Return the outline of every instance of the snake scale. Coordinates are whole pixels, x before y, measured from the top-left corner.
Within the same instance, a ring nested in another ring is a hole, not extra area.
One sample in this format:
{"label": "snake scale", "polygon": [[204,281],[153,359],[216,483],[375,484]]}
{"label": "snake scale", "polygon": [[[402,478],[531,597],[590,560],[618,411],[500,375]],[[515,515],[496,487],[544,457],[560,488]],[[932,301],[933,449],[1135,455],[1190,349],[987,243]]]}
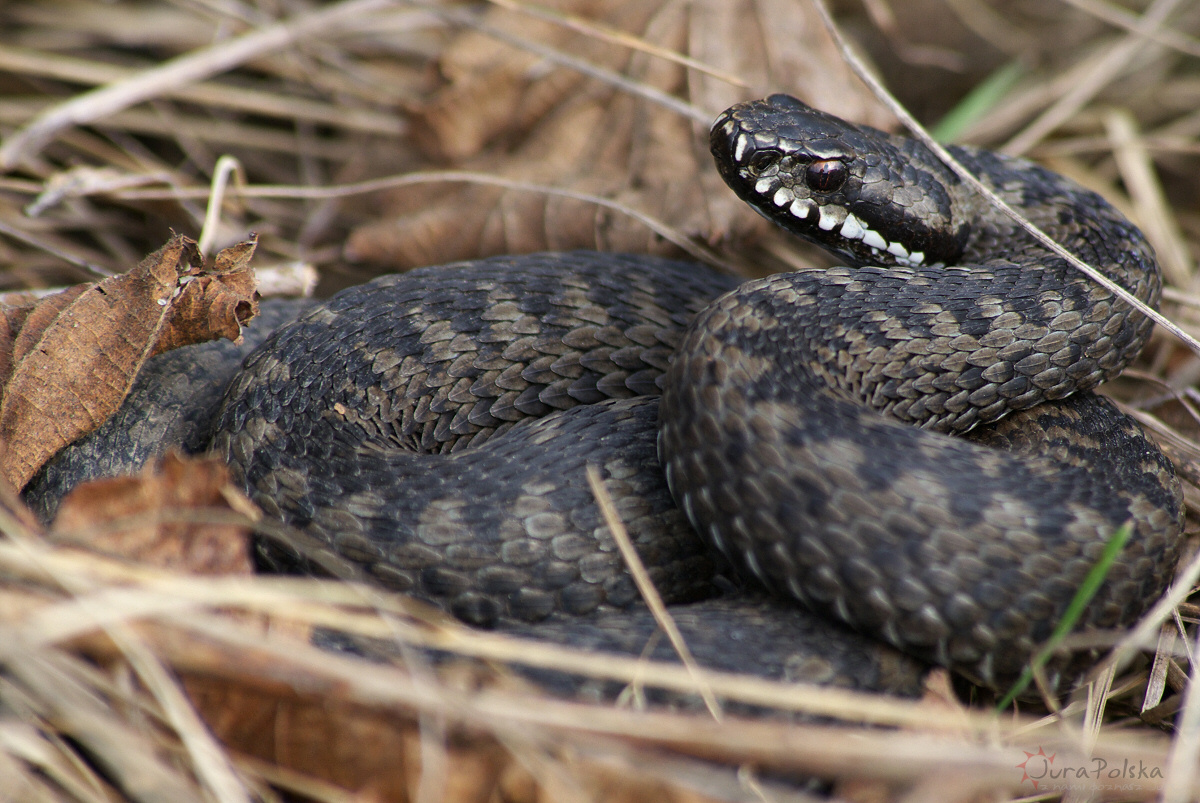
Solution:
{"label": "snake scale", "polygon": [[[1090,389],[1121,372],[1146,341],[1152,324],[1119,299],[1086,279],[975,195],[919,142],[847,123],[784,95],[731,107],[712,126],[711,145],[720,173],[733,190],[768,219],[836,254],[848,267],[800,270],[742,284],[700,266],[656,258],[584,252],[490,258],[385,277],[343,292],[273,333],[231,381],[212,442],[259,506],[360,567],[375,582],[436,602],[471,624],[620,634],[624,615],[646,616],[584,476],[596,465],[661,595],[672,604],[712,597],[714,577],[748,578],[800,607],[752,596],[748,621],[774,617],[811,640],[817,657],[838,638],[800,608],[817,612],[922,659],[951,666],[981,683],[998,684],[1018,673],[1050,633],[1114,530],[1131,521],[1134,534],[1081,620],[1084,628],[1127,627],[1163,592],[1181,547],[1182,499],[1171,465],[1134,422]],[[1161,280],[1152,251],[1139,231],[1097,196],[1032,163],[958,146],[953,155],[1023,215],[1144,302],[1157,303]],[[679,610],[700,634],[706,605],[718,610],[717,652],[741,653],[736,597]],[[275,568],[294,568],[297,558],[275,546],[263,552]],[[601,635],[581,639],[593,647],[614,641]],[[1051,679],[1071,675],[1059,661]]]}

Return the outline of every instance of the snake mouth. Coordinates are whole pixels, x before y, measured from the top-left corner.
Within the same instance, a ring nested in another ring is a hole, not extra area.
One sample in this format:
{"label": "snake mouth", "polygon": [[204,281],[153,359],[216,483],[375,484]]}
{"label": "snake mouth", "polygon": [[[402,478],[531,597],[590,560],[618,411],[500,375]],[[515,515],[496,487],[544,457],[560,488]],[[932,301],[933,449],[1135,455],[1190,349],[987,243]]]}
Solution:
{"label": "snake mouth", "polygon": [[963,227],[953,225],[951,201],[938,182],[912,170],[903,154],[898,153],[887,135],[870,128],[853,126],[784,95],[773,95],[767,99],[738,104],[719,116],[710,131],[710,144],[720,175],[736,194],[770,221],[848,260],[853,265],[917,266],[951,260],[960,254],[967,235]]}

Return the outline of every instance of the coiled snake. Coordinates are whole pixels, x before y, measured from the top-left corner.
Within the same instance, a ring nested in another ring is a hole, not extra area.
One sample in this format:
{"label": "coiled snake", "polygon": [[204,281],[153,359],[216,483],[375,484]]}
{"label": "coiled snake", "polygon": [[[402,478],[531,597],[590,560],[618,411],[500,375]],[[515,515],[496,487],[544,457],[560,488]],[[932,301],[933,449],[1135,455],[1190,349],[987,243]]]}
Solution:
{"label": "coiled snake", "polygon": [[[854,126],[780,94],[728,109],[712,126],[711,146],[725,182],[765,217],[839,255],[851,267],[798,271],[740,284],[698,266],[652,258],[583,253],[496,258],[390,276],[344,292],[276,333],[250,357],[227,391],[214,442],[260,506],[360,564],[376,582],[442,603],[469,623],[529,621],[637,606],[638,597],[584,481],[584,466],[597,465],[661,594],[671,602],[703,598],[720,564],[693,535],[699,531],[742,575],[918,656],[995,684],[1019,671],[1052,629],[1114,529],[1131,520],[1135,534],[1084,615],[1084,628],[1128,626],[1164,590],[1180,548],[1182,497],[1170,465],[1133,422],[1089,390],[1120,372],[1147,340],[1151,324],[982,202],[917,141]],[[1037,166],[981,150],[953,148],[955,157],[1033,222],[1144,301],[1157,302],[1161,280],[1150,248],[1137,230],[1097,196]]]}

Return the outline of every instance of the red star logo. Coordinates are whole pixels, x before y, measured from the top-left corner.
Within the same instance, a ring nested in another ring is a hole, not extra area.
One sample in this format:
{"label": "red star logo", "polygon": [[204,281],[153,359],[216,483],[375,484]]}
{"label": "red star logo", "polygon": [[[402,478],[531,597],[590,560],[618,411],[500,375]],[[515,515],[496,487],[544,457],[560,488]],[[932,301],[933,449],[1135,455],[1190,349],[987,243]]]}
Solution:
{"label": "red star logo", "polygon": [[1037,753],[1031,753],[1027,751],[1023,751],[1026,756],[1026,760],[1015,766],[1023,770],[1022,782],[1029,780],[1032,784],[1035,791],[1037,791],[1039,786],[1039,781],[1032,778],[1028,775],[1027,768],[1028,761],[1035,757],[1042,757],[1048,765],[1053,763],[1056,754],[1050,754],[1048,757],[1040,745]]}

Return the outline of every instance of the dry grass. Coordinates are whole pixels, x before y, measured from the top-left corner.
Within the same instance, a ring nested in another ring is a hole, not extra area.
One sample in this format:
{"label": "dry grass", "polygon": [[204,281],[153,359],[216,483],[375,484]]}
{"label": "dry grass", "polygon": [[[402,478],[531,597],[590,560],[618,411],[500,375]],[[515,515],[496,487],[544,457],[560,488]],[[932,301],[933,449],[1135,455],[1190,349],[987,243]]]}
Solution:
{"label": "dry grass", "polygon": [[[213,250],[259,231],[259,267],[314,266],[328,291],[395,264],[549,246],[684,250],[735,270],[765,269],[810,259],[725,197],[699,147],[707,120],[729,102],[768,91],[789,90],[846,117],[888,125],[883,106],[852,77],[807,4],[710,2],[647,4],[579,0],[564,17],[509,0],[489,8],[366,0],[329,3],[193,0],[152,4],[53,0],[0,6],[0,289],[55,286],[126,270],[178,229]],[[807,799],[784,780],[809,773],[835,779],[834,794],[850,800],[1043,800],[1015,766],[1029,753],[1055,755],[1052,767],[1086,770],[1064,799],[1199,799],[1200,701],[1186,696],[1196,607],[1184,601],[1200,565],[1183,568],[1178,592],[1117,645],[1120,656],[1160,644],[1154,670],[1120,668],[1108,686],[1041,718],[964,706],[944,690],[916,703],[705,673],[712,695],[831,717],[841,724],[809,724],[596,708],[544,698],[507,674],[473,665],[435,672],[415,656],[403,666],[375,665],[310,647],[305,634],[320,625],[501,663],[514,661],[693,691],[698,681],[684,668],[590,655],[468,631],[417,604],[354,584],[259,577],[200,578],[106,559],[51,543],[10,498],[0,514],[0,800],[760,800]],[[1194,284],[1200,210],[1198,187],[1200,7],[1160,0],[1129,10],[1096,0],[987,4],[974,0],[841,3],[836,17],[904,104],[925,122],[936,122],[998,68],[1014,63],[1015,83],[969,112],[959,137],[1036,158],[1102,192],[1143,225],[1163,261],[1169,285],[1162,311],[1185,331],[1200,336],[1200,294]],[[1160,331],[1137,368],[1110,389],[1157,435],[1180,466],[1191,512],[1200,504],[1200,424],[1195,389],[1200,359]]]}

